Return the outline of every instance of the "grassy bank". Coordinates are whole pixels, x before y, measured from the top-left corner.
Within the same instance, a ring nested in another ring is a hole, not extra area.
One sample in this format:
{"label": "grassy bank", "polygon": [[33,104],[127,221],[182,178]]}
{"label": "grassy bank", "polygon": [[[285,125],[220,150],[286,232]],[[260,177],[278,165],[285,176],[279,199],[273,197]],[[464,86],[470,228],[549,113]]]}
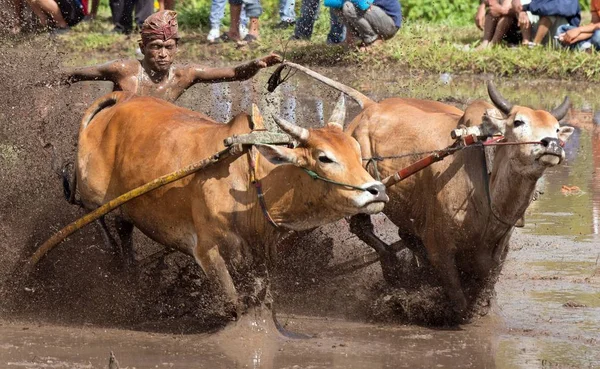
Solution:
{"label": "grassy bank", "polygon": [[[365,68],[376,67],[387,67],[394,73],[413,72],[465,74],[480,74],[484,73],[507,77],[567,79],[583,81],[600,81],[600,53],[585,53],[541,47],[534,49],[501,46],[481,51],[475,50],[482,33],[473,25],[462,22],[440,23],[407,20],[397,35],[393,39],[365,54],[338,46],[330,46],[325,44],[329,21],[327,11],[323,12],[316,24],[312,42],[300,41],[287,42],[292,30],[273,30],[278,18],[272,11],[265,16],[262,25],[260,43],[239,49],[233,44],[208,45],[205,40],[207,26],[190,22],[194,19],[189,10],[181,10],[187,17],[182,17],[182,40],[180,50],[180,58],[198,61],[223,62],[245,60],[274,51],[284,54],[288,59],[309,65],[326,65],[330,66],[358,64]],[[92,23],[81,23],[67,35],[58,38],[67,51],[80,55],[71,60],[73,64],[89,63],[120,57],[133,57],[137,43],[137,34],[130,37],[107,34],[111,27],[107,20],[99,20]]]}

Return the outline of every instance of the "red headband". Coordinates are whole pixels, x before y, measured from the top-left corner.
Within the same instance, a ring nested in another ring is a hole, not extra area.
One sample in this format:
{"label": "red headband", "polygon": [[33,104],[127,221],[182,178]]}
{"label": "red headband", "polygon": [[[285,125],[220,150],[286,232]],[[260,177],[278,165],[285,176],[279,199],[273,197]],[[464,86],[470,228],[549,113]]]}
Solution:
{"label": "red headband", "polygon": [[143,41],[146,42],[157,39],[165,41],[172,39],[179,39],[178,33],[177,12],[169,10],[164,10],[153,14],[146,19],[143,24],[141,30],[141,36]]}

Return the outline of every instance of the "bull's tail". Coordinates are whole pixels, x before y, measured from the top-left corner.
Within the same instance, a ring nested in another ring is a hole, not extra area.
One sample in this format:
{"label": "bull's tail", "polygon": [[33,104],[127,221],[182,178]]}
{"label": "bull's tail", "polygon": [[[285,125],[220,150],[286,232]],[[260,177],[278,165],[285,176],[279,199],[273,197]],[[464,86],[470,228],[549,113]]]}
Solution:
{"label": "bull's tail", "polygon": [[310,69],[292,62],[287,62],[287,61],[282,64],[292,68],[296,69],[317,80],[347,95],[357,102],[359,106],[363,109],[372,104],[375,104],[376,102],[360,92],[354,89],[339,82],[335,81],[316,72]]}
{"label": "bull's tail", "polygon": [[123,102],[131,98],[134,95],[131,93],[120,91],[114,91],[95,100],[89,108],[85,112],[81,122],[80,129],[81,130],[85,129],[92,121],[95,116],[102,110],[110,107],[115,105],[120,102]]}

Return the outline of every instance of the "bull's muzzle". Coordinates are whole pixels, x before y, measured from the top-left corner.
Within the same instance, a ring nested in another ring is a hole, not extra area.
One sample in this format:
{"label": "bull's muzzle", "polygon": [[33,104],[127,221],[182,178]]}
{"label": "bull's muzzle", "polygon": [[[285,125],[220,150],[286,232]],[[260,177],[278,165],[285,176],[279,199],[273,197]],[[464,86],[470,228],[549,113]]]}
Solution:
{"label": "bull's muzzle", "polygon": [[[558,138],[546,137],[540,141],[543,148],[543,152],[539,155],[539,159],[542,159],[547,156],[554,156],[559,158],[558,163],[560,163],[564,157],[565,153],[564,154],[563,144]],[[552,159],[552,163],[547,164],[555,164]],[[547,160],[542,160],[545,161]]]}
{"label": "bull's muzzle", "polygon": [[386,193],[386,187],[380,182],[370,183],[365,189],[367,191],[372,195],[373,195],[373,200],[371,201],[377,201],[388,202],[389,198],[387,194]]}

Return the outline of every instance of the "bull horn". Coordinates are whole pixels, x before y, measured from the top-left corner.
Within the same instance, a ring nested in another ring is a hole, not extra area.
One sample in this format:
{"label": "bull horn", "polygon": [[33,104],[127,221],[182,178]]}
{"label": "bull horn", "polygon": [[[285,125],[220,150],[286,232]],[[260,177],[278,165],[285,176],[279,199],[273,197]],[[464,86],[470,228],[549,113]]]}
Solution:
{"label": "bull horn", "polygon": [[489,96],[495,106],[505,114],[509,114],[512,109],[513,105],[507,100],[502,96],[496,88],[493,82],[490,80],[487,85],[488,91]]}
{"label": "bull horn", "polygon": [[295,125],[276,115],[272,115],[276,123],[282,130],[288,134],[293,138],[302,143],[307,141],[311,133],[305,128]]}
{"label": "bull horn", "polygon": [[346,110],[345,97],[343,93],[340,93],[340,95],[335,106],[333,111],[330,117],[329,122],[338,123],[338,124],[343,126],[345,120],[346,114]]}
{"label": "bull horn", "polygon": [[558,121],[562,120],[566,115],[567,114],[570,107],[570,100],[568,96],[566,96],[561,104],[557,107],[551,111],[551,115],[555,117]]}

